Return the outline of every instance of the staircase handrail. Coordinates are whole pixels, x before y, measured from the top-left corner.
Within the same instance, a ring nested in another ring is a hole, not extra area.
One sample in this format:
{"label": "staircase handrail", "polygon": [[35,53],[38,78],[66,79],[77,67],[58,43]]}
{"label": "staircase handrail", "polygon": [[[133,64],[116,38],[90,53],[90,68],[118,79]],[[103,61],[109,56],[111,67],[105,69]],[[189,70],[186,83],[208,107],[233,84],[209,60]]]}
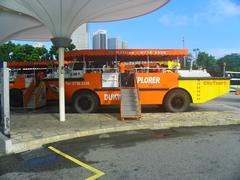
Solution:
{"label": "staircase handrail", "polygon": [[122,113],[122,92],[121,94],[122,90],[121,92],[122,88],[122,84],[121,73],[119,73],[119,82],[120,96],[120,116]]}
{"label": "staircase handrail", "polygon": [[35,99],[34,101],[36,105],[37,103],[37,99],[41,96],[41,92],[43,92],[40,90],[45,89],[45,85],[43,81],[41,81],[37,87],[34,93]]}
{"label": "staircase handrail", "polygon": [[31,83],[29,87],[24,91],[23,96],[23,103],[24,107],[26,107],[34,90],[35,86],[35,79],[33,78]]}
{"label": "staircase handrail", "polygon": [[141,112],[141,101],[139,88],[137,80],[137,74],[135,71],[134,76],[134,85],[137,91],[137,94],[138,98],[137,96],[138,100],[138,109],[140,114]]}

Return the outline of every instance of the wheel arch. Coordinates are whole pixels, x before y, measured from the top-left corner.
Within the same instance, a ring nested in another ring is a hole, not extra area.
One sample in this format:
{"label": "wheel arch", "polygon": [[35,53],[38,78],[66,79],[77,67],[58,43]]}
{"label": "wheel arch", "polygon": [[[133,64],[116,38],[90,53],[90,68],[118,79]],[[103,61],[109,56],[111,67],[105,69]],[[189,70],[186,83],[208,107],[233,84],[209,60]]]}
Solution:
{"label": "wheel arch", "polygon": [[190,103],[193,103],[193,100],[191,95],[186,89],[177,87],[178,88],[174,88],[168,91],[165,95],[163,101],[163,105],[169,93],[170,94],[172,91],[177,90],[181,90],[187,93],[190,99]]}
{"label": "wheel arch", "polygon": [[100,106],[100,99],[97,93],[94,91],[90,89],[78,89],[80,90],[76,90],[73,94],[71,99],[71,103],[72,103],[74,99],[78,94],[83,93],[89,93],[95,95],[97,98]]}
{"label": "wheel arch", "polygon": [[18,91],[22,91],[22,89],[18,88],[12,88],[8,90],[10,91],[17,90]]}

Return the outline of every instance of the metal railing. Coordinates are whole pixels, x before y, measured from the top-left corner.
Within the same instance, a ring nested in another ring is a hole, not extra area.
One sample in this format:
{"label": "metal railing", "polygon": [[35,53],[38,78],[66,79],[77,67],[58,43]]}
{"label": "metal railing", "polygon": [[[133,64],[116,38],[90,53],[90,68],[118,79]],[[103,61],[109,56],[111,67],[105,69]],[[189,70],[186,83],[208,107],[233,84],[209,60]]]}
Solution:
{"label": "metal railing", "polygon": [[33,78],[32,81],[29,87],[24,91],[23,96],[23,104],[25,108],[27,106],[32,95],[35,88],[35,81]]}
{"label": "metal railing", "polygon": [[139,87],[138,85],[136,73],[134,73],[134,85],[137,91],[138,101],[138,110],[141,115],[141,101]]}
{"label": "metal railing", "polygon": [[177,72],[178,70],[178,68],[151,68],[145,67],[147,68],[133,68],[134,71],[138,73],[142,73],[140,72],[147,73],[153,73],[160,72],[165,73],[163,72],[168,72],[172,71],[173,72]]}

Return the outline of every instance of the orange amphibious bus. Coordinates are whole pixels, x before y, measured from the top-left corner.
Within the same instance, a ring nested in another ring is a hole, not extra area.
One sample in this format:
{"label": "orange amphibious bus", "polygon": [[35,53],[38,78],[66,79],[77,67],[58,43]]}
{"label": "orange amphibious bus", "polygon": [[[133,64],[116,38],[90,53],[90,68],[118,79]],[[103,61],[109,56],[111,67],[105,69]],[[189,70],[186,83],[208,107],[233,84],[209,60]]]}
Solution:
{"label": "orange amphibious bus", "polygon": [[[166,66],[162,66],[159,62],[171,60],[177,61],[181,58],[189,54],[188,50],[166,49],[167,50],[157,49],[135,49],[131,50],[91,50],[73,51],[65,55],[65,60],[74,61],[75,63],[68,65],[65,71],[65,87],[66,101],[72,104],[76,111],[82,113],[87,113],[96,112],[100,106],[113,105],[120,105],[121,110],[130,111],[127,113],[137,117],[135,113],[137,107],[139,112],[142,105],[159,105],[163,104],[166,110],[170,112],[181,112],[186,111],[191,103],[203,103],[225,94],[229,91],[229,80],[224,78],[200,77],[182,77],[177,68],[170,69]],[[50,75],[44,79],[46,87],[47,100],[58,100],[58,78],[56,73],[56,76]],[[119,73],[119,63],[124,63],[124,73]]]}

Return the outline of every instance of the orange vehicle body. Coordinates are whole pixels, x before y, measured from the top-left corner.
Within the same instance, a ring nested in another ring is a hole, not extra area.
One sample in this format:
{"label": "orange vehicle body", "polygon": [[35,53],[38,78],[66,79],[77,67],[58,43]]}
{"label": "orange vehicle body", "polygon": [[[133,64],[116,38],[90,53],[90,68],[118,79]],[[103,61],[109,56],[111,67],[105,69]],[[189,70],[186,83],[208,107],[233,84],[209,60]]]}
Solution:
{"label": "orange vehicle body", "polygon": [[[149,62],[145,61],[145,65],[142,66],[149,67],[154,66],[158,60],[162,59],[166,60],[173,59],[177,60],[182,57],[188,54],[190,52],[185,49],[163,49],[165,50],[157,49],[128,49],[126,50],[87,50],[75,51],[65,54],[65,60],[82,59],[86,59],[86,61],[94,61],[95,63],[104,62],[112,62],[116,60],[126,63],[126,72],[131,74],[131,69],[134,69],[134,64],[131,63],[140,59],[142,61],[144,57],[148,58]],[[82,91],[87,91],[92,93],[96,95],[99,100],[99,104],[104,106],[107,105],[119,105],[121,97],[121,89],[120,85],[117,87],[104,87],[103,84],[102,72],[93,72],[91,73],[85,73],[82,78],[78,79],[65,79],[65,92],[66,102],[71,103],[73,100],[75,95]],[[162,104],[165,96],[169,89],[178,88],[178,82],[179,74],[175,72],[167,73],[161,72],[163,73],[150,72],[144,71],[146,72],[138,72],[134,73],[136,77],[141,100],[141,104],[147,105],[154,104]],[[44,79],[47,89],[47,100],[58,100],[58,79]],[[119,78],[121,73],[119,71]]]}
{"label": "orange vehicle body", "polygon": [[[141,104],[147,105],[154,104],[162,104],[164,97],[169,90],[178,87],[178,80],[179,76],[178,73],[136,73],[136,76],[140,93],[141,100]],[[120,105],[120,87],[112,88],[106,88],[102,87],[102,78],[101,73],[86,73],[81,80],[77,79],[66,79],[65,84],[65,95],[67,103],[71,103],[73,98],[75,94],[81,91],[90,91],[95,94],[99,97],[100,105]],[[44,79],[47,89],[47,100],[58,100],[58,80],[50,79],[52,80]]]}
{"label": "orange vehicle body", "polygon": [[14,81],[12,82],[10,82],[9,87],[10,91],[12,89],[25,89],[25,78],[23,77],[16,77]]}

